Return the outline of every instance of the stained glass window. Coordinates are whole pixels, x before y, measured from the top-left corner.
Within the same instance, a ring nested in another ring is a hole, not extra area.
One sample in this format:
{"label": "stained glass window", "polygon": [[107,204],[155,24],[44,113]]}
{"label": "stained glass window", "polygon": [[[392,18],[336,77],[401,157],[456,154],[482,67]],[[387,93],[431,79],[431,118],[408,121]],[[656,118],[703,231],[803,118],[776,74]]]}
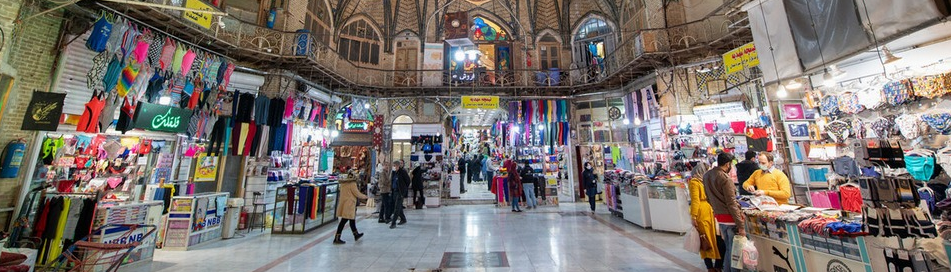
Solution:
{"label": "stained glass window", "polygon": [[508,34],[504,29],[497,24],[483,17],[477,16],[473,18],[473,32],[472,36],[473,40],[480,41],[505,41],[509,39]]}

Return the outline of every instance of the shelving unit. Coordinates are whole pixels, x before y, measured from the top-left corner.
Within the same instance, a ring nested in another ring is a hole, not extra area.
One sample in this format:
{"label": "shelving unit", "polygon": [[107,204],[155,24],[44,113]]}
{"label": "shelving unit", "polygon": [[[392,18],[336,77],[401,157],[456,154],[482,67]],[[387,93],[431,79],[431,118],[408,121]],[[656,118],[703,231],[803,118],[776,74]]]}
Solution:
{"label": "shelving unit", "polygon": [[[300,193],[301,186],[289,186],[279,187],[276,192],[276,201],[273,213],[274,222],[272,228],[272,234],[301,234],[306,233],[330,222],[336,221],[336,209],[339,183],[335,182],[330,182],[326,183],[317,183],[312,185],[313,189],[311,193]],[[312,204],[316,211],[311,210],[308,214],[307,205]],[[288,195],[288,188],[294,188],[294,196]],[[294,201],[288,201],[292,196]]]}
{"label": "shelving unit", "polygon": [[[223,220],[226,201],[230,194],[226,193],[206,193],[189,196],[177,196],[172,198],[170,210],[165,226],[164,249],[169,250],[186,250],[190,247],[209,242],[220,240],[222,232],[221,225]],[[217,201],[222,197],[225,201]]]}

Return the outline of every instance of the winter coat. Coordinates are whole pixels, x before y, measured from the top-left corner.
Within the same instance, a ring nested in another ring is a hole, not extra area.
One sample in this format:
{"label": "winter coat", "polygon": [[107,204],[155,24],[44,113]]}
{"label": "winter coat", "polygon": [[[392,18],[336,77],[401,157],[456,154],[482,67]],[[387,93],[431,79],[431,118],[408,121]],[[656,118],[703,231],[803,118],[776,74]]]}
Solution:
{"label": "winter coat", "polygon": [[521,197],[523,188],[521,178],[517,171],[517,167],[515,163],[508,159],[505,163],[505,167],[508,172],[508,178],[507,183],[509,187],[509,197]]}
{"label": "winter coat", "polygon": [[[411,183],[411,180],[408,173],[404,168],[399,168],[396,172],[399,188],[392,188],[394,194],[399,193],[399,196],[404,197],[408,195],[409,191],[409,187]],[[390,183],[393,181],[387,178],[386,183]]]}
{"label": "winter coat", "polygon": [[389,194],[392,192],[391,179],[391,175],[392,171],[388,168],[383,170],[378,179],[378,181],[380,189],[380,193],[383,194]]}
{"label": "winter coat", "polygon": [[344,179],[340,181],[339,189],[338,204],[336,210],[336,217],[343,219],[356,219],[356,207],[359,199],[367,199],[368,197],[359,191],[355,179]]}

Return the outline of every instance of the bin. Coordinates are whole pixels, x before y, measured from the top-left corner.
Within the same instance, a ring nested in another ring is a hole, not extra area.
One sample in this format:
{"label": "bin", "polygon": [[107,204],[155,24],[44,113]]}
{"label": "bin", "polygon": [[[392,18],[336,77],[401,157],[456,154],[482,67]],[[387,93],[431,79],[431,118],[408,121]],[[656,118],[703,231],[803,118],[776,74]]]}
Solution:
{"label": "bin", "polygon": [[223,219],[222,226],[222,238],[229,239],[233,237],[236,231],[239,221],[241,211],[241,207],[244,206],[244,198],[229,198],[227,202],[227,208]]}

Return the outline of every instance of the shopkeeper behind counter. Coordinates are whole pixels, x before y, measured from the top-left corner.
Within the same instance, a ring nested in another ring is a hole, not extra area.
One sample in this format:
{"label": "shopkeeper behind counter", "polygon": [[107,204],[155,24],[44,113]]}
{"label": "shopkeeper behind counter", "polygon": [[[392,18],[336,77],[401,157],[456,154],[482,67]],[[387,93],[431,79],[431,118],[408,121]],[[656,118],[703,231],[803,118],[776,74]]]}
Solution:
{"label": "shopkeeper behind counter", "polygon": [[742,185],[743,188],[757,196],[765,195],[774,198],[780,205],[788,203],[788,199],[791,197],[791,191],[790,182],[785,173],[774,167],[774,158],[772,154],[765,152],[761,152],[758,157],[759,165],[760,169],[755,171]]}

